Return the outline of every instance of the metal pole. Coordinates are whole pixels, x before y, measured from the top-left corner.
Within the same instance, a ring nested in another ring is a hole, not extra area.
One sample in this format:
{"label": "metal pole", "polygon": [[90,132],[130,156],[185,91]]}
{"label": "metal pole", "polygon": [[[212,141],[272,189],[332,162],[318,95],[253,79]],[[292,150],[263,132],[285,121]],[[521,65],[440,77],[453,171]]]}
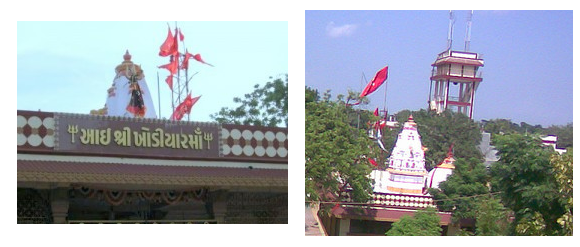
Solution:
{"label": "metal pole", "polygon": [[158,118],[161,119],[161,112],[160,95],[160,88],[159,77],[159,73],[157,70],[157,78],[158,94],[158,109],[159,113]]}
{"label": "metal pole", "polygon": [[[188,68],[185,68],[185,80],[186,80],[185,82],[186,94],[189,93],[188,84],[189,84],[188,75]],[[188,113],[187,116],[187,120],[190,121],[190,113]]]}
{"label": "metal pole", "polygon": [[[387,94],[387,89],[388,83],[389,82],[385,81],[385,90],[384,101],[384,105],[383,112],[385,112],[385,120],[386,118],[386,112],[387,112],[386,108]],[[388,76],[387,79],[385,80],[388,80]]]}

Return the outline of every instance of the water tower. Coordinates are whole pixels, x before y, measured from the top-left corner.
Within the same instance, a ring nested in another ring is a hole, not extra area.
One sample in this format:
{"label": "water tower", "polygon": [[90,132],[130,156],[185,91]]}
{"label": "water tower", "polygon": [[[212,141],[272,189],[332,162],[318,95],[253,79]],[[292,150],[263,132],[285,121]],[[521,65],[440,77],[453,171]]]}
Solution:
{"label": "water tower", "polygon": [[456,112],[460,112],[466,115],[471,119],[473,118],[473,113],[475,92],[482,80],[481,72],[478,72],[479,67],[483,67],[484,62],[480,54],[469,52],[469,48],[471,28],[471,19],[473,12],[472,10],[468,17],[464,51],[453,51],[452,47],[454,19],[453,12],[450,10],[450,16],[447,49],[443,52],[439,53],[435,61],[432,65],[432,74],[430,78],[429,109],[440,113],[448,109]]}

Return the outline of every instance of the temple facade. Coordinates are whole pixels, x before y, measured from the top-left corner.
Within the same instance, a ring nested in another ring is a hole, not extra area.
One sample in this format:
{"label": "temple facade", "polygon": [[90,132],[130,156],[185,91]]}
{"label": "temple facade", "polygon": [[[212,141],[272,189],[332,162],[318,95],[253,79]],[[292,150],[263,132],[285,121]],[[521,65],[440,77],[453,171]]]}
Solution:
{"label": "temple facade", "polygon": [[17,223],[207,223],[211,224],[232,223],[288,223],[288,128],[280,128],[222,124],[211,122],[178,121],[157,119],[141,67],[132,63],[128,51],[124,57],[124,62],[115,69],[116,75],[111,86],[107,91],[107,99],[105,107],[90,114],[80,114],[17,110]]}
{"label": "temple facade", "polygon": [[[454,166],[452,153],[435,168],[428,172],[425,168],[425,149],[421,142],[421,137],[417,129],[417,125],[411,115],[405,123],[388,160],[387,169],[376,169],[371,172],[370,177],[374,182],[372,198],[367,204],[363,205],[359,203],[343,202],[331,210],[331,216],[324,218],[323,222],[329,235],[379,235],[384,236],[385,232],[389,230],[394,222],[398,221],[403,215],[412,215],[418,210],[430,207],[437,207],[432,198],[427,192],[427,188],[438,188],[439,183],[445,180],[453,172]],[[451,224],[451,212],[437,212],[441,219],[440,224],[443,230],[442,235],[447,235],[459,229]]]}
{"label": "temple facade", "polygon": [[211,123],[176,121],[31,111],[18,110],[17,115],[17,137],[18,223],[287,223],[288,146],[287,129]]}

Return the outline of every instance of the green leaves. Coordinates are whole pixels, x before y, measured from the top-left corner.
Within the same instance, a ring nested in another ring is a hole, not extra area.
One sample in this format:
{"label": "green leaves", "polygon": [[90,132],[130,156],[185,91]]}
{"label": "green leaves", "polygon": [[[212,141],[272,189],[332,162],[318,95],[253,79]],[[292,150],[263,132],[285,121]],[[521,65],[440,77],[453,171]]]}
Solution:
{"label": "green leaves", "polygon": [[[552,147],[544,147],[539,137],[517,134],[495,135],[493,140],[501,159],[492,166],[493,184],[493,190],[502,192],[502,202],[515,213],[516,234],[525,234],[554,235],[559,234],[561,227],[556,220],[565,213],[565,205],[559,194],[559,186],[556,179],[554,165],[550,164],[550,158],[554,153]],[[544,224],[539,229],[538,224]]]}
{"label": "green leaves", "polygon": [[455,170],[447,179],[439,185],[440,190],[436,189],[430,189],[429,192],[433,196],[434,200],[439,200],[437,203],[439,209],[445,211],[453,211],[453,220],[457,221],[462,218],[475,218],[477,205],[480,203],[477,198],[471,196],[482,195],[489,193],[487,185],[489,178],[484,165],[478,160],[474,158],[467,160],[458,157],[455,163]]}
{"label": "green leaves", "polygon": [[501,204],[500,200],[495,197],[491,195],[487,197],[482,197],[478,199],[476,206],[476,225],[475,234],[479,236],[503,236],[508,234],[509,228],[509,221],[508,210]]}
{"label": "green leaves", "polygon": [[246,93],[243,98],[237,96],[233,100],[235,104],[241,104],[237,107],[232,109],[224,107],[217,113],[209,116],[218,122],[223,123],[274,127],[283,125],[288,127],[288,77],[287,74],[284,82],[279,78],[267,83],[261,89],[259,84],[255,84],[253,93]]}
{"label": "green leaves", "polygon": [[427,208],[415,212],[414,216],[412,217],[406,215],[400,218],[398,222],[393,223],[392,228],[387,231],[384,235],[391,236],[440,236],[442,230],[439,224],[440,218],[437,214],[437,211],[433,208]]}
{"label": "green leaves", "polygon": [[305,148],[306,163],[305,167],[307,200],[336,200],[347,187],[353,190],[350,194],[353,200],[362,202],[367,200],[372,191],[371,182],[368,176],[371,170],[368,161],[360,156],[367,154],[370,143],[363,131],[350,126],[345,109],[345,105],[341,102],[330,102],[330,94],[327,90],[323,101],[318,101],[319,97],[317,92],[307,88],[306,93],[312,101],[306,103]]}

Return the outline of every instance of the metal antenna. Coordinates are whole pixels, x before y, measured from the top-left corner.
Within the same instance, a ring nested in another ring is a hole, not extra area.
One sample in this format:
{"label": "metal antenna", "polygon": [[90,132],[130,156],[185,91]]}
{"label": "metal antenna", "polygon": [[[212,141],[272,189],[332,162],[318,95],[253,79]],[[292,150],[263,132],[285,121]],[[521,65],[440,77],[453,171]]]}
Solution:
{"label": "metal antenna", "polygon": [[471,10],[467,18],[467,23],[465,41],[465,48],[464,48],[466,52],[469,51],[471,34],[471,30],[472,20],[473,10]]}
{"label": "metal antenna", "polygon": [[453,11],[451,9],[449,12],[449,24],[448,37],[447,50],[451,50],[452,45],[453,33],[453,28],[455,20],[454,19]]}

